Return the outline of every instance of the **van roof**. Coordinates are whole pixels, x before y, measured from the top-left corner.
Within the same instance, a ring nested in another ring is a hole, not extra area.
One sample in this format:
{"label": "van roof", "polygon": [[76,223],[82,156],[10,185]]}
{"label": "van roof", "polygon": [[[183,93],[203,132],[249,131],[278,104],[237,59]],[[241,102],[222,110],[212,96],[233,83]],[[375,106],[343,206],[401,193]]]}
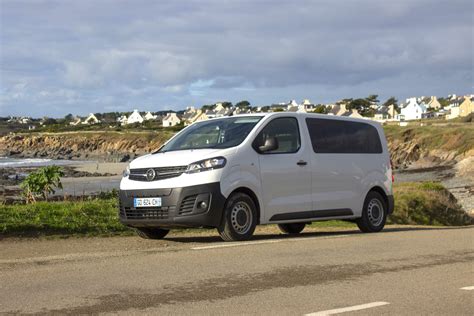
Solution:
{"label": "van roof", "polygon": [[312,117],[325,119],[340,120],[357,122],[361,122],[373,125],[380,125],[380,123],[369,119],[357,118],[338,116],[326,114],[312,113],[290,112],[269,112],[265,113],[261,113],[241,114],[231,116],[217,117],[209,120],[223,119],[237,117],[259,117],[282,116],[291,116],[295,117],[299,116],[308,117]]}

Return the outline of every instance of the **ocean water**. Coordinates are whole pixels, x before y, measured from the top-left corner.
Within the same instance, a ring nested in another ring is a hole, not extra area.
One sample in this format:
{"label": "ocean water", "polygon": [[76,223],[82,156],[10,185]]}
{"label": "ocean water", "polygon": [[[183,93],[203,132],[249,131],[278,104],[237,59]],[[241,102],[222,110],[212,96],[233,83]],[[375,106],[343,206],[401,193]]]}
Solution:
{"label": "ocean water", "polygon": [[39,167],[53,165],[68,165],[81,163],[81,161],[63,160],[58,160],[43,158],[20,158],[0,157],[0,168],[7,168],[30,167]]}

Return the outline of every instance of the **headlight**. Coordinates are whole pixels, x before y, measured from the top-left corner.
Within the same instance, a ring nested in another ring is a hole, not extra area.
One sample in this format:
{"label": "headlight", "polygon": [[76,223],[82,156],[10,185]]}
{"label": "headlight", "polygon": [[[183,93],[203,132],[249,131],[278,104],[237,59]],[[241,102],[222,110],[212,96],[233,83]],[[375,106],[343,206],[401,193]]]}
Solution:
{"label": "headlight", "polygon": [[213,158],[200,161],[192,163],[187,167],[186,173],[195,173],[204,171],[217,169],[222,168],[224,167],[226,163],[226,159],[223,157],[215,157],[217,158]]}
{"label": "headlight", "polygon": [[123,172],[123,177],[128,177],[130,174],[130,167],[129,164]]}

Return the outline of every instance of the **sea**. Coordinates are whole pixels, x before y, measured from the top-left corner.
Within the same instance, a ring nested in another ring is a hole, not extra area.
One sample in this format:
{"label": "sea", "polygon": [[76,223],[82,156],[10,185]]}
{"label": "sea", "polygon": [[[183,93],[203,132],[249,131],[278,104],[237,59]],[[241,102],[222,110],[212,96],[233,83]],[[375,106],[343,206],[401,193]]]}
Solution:
{"label": "sea", "polygon": [[40,167],[52,165],[58,165],[62,166],[81,163],[81,161],[63,160],[59,160],[43,158],[18,158],[4,157],[0,157],[0,168],[9,168],[32,167]]}

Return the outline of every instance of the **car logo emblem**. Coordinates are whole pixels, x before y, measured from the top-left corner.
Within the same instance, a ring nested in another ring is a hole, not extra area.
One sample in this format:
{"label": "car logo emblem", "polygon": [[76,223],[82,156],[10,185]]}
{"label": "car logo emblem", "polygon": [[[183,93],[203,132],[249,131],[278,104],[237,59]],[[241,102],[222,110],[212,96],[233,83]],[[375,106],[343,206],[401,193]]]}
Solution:
{"label": "car logo emblem", "polygon": [[156,174],[154,169],[148,169],[146,172],[146,178],[148,181],[152,181],[155,177]]}

